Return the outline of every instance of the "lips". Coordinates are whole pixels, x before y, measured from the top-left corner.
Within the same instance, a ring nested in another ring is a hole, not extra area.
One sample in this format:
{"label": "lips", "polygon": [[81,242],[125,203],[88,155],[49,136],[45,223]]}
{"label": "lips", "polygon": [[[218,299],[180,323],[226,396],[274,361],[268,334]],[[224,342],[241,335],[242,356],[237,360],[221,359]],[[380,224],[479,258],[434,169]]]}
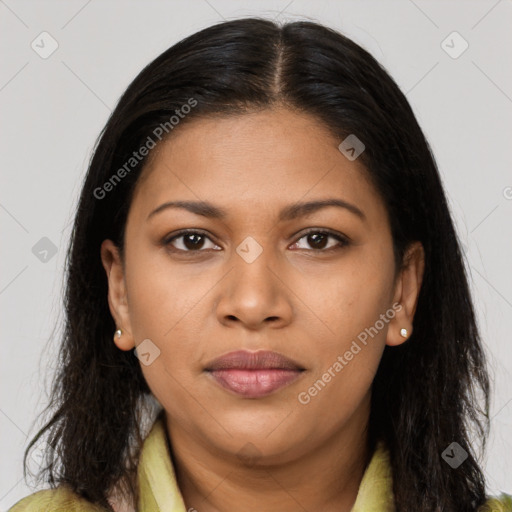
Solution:
{"label": "lips", "polygon": [[209,371],[228,369],[252,370],[263,369],[304,370],[302,366],[293,360],[273,351],[264,351],[252,352],[244,350],[240,350],[228,353],[214,360],[206,366],[206,370]]}
{"label": "lips", "polygon": [[225,389],[237,395],[247,398],[259,398],[268,395],[289,384],[299,378],[305,369],[297,362],[276,352],[268,351],[249,352],[249,351],[240,350],[223,355],[206,365],[205,371],[212,376],[215,382]]}

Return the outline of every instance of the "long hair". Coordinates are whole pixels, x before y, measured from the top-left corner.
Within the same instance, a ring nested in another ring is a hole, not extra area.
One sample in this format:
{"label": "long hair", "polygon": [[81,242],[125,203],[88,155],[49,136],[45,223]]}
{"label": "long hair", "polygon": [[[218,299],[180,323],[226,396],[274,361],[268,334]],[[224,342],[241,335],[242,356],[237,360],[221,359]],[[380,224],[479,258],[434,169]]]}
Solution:
{"label": "long hair", "polygon": [[[365,50],[345,36],[327,27],[307,20],[279,25],[266,19],[249,18],[219,23],[181,40],[144,68],[124,92],[96,143],[80,197],[66,261],[65,322],[58,372],[53,383],[50,402],[45,411],[52,414],[25,450],[24,465],[30,448],[45,434],[49,445],[47,466],[39,471],[53,487],[64,483],[90,501],[112,510],[106,498],[119,481],[128,497],[138,499],[135,475],[142,439],[138,403],[151,394],[134,353],[120,351],[111,340],[116,327],[107,303],[108,282],[100,257],[100,245],[105,238],[113,239],[123,253],[126,218],[135,185],[150,156],[133,158],[133,153],[151,140],[157,144],[183,124],[200,117],[237,115],[282,106],[317,117],[340,142],[351,133],[357,136],[367,147],[359,158],[386,205],[391,227],[395,260],[399,266],[410,242],[421,241],[425,252],[425,271],[410,339],[399,347],[386,346],[373,385],[368,435],[372,443],[382,438],[390,450],[394,494],[397,512],[472,511],[485,502],[485,482],[471,435],[480,440],[484,450],[489,428],[489,378],[474,313],[463,256],[431,149],[403,93],[382,66]],[[467,459],[454,471],[440,455],[454,441],[468,453]],[[177,124],[170,118],[186,111]]]}

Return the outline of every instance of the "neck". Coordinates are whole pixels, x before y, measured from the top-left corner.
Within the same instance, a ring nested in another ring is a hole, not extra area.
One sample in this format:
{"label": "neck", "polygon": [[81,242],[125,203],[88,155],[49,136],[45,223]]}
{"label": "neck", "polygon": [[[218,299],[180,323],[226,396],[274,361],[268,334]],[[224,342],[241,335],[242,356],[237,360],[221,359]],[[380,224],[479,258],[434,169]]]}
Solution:
{"label": "neck", "polygon": [[261,457],[255,463],[248,460],[243,464],[236,453],[222,454],[195,437],[165,416],[172,458],[176,473],[177,482],[188,510],[204,512],[226,512],[239,509],[242,503],[244,511],[278,510],[282,512],[295,512],[307,510],[321,510],[325,512],[349,512],[353,507],[364,472],[371,456],[367,433],[370,401],[368,396],[343,428],[321,443],[293,458],[279,457],[285,461],[279,462]]}

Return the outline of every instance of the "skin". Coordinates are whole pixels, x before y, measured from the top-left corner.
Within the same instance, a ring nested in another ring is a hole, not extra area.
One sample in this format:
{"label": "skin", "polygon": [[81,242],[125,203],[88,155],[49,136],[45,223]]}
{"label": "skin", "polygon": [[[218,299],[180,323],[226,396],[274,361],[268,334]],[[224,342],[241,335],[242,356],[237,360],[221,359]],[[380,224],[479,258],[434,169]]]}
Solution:
{"label": "skin", "polygon": [[[385,206],[359,161],[349,161],[338,149],[339,143],[318,120],[280,107],[265,112],[197,120],[181,125],[154,154],[136,188],[127,221],[124,265],[112,240],[104,240],[100,255],[108,277],[110,310],[123,335],[114,341],[120,350],[131,350],[148,337],[161,353],[150,365],[140,365],[150,388],[165,410],[166,424],[178,480],[185,504],[202,512],[236,510],[242,502],[246,511],[349,511],[355,501],[364,470],[372,454],[368,451],[367,434],[372,383],[385,346],[405,343],[399,329],[406,328],[410,335],[424,268],[422,244],[411,244],[402,270],[395,268],[390,227]],[[264,398],[246,399],[220,388],[203,369],[216,357],[236,349],[271,349],[297,361],[306,369],[296,381]],[[397,302],[403,306],[350,362],[307,405],[298,402],[298,393],[306,391],[351,347],[351,342]],[[279,210],[293,203],[338,197],[363,211],[364,220],[347,209],[331,206],[306,215],[279,222]],[[148,215],[160,205],[173,200],[208,201],[228,211],[225,219],[212,219],[181,209],[167,208],[147,220]],[[350,238],[346,247],[330,236],[320,246],[303,232],[308,228],[328,229]],[[235,250],[250,235],[264,250],[249,264]],[[206,233],[197,249],[182,236],[165,245],[163,239],[189,227]],[[254,444],[254,458],[245,462],[238,453],[247,449]]]}

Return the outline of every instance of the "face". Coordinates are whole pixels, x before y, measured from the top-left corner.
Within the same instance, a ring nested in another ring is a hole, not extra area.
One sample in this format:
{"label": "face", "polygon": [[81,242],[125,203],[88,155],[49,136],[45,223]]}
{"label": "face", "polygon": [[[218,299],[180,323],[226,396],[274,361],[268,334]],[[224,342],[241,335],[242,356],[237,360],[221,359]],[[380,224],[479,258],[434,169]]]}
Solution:
{"label": "face", "polygon": [[[121,350],[130,350],[141,344],[141,367],[150,388],[165,410],[168,424],[225,455],[236,455],[250,441],[268,462],[291,460],[321,445],[337,433],[351,430],[362,432],[368,419],[370,388],[385,346],[405,342],[399,331],[406,327],[409,336],[422,274],[420,247],[413,247],[409,264],[401,270],[395,268],[391,233],[386,209],[359,160],[349,161],[338,149],[339,143],[316,118],[282,109],[238,116],[196,120],[182,126],[159,148],[138,184],[129,211],[125,236],[125,261],[122,265],[116,248],[109,239],[103,242],[101,255],[109,280],[109,305],[114,318],[123,335],[116,343]],[[206,369],[213,359],[235,350],[273,350],[298,363],[304,369],[276,390],[259,397],[241,395],[224,387]],[[196,209],[161,205],[175,201],[211,203],[212,208]],[[338,201],[330,206],[289,209],[308,202]]]}

